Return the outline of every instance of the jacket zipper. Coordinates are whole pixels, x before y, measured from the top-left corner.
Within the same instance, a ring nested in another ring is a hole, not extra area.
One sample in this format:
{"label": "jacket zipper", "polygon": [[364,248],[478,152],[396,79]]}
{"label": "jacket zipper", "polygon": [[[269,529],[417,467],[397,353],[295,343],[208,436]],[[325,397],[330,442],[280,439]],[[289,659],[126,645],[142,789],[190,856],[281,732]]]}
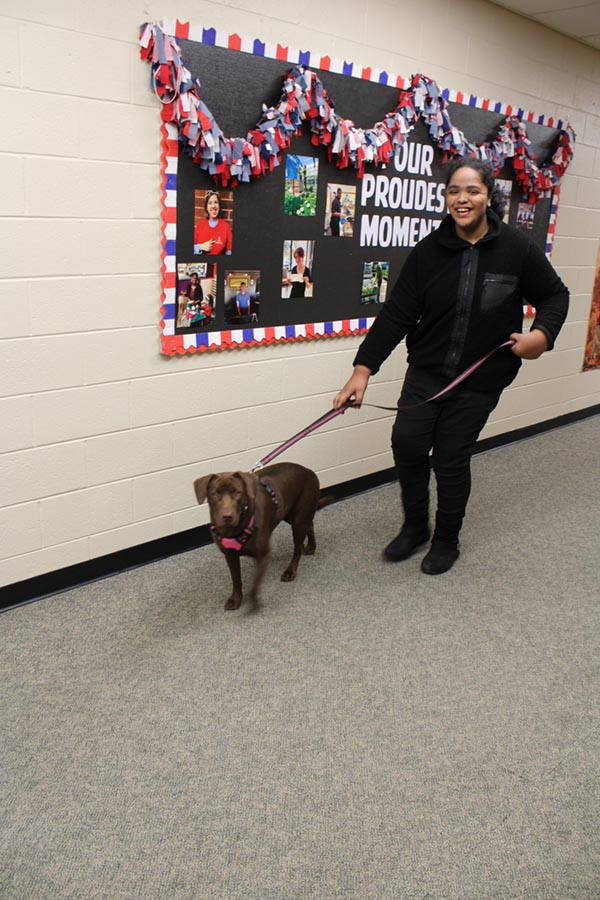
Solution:
{"label": "jacket zipper", "polygon": [[452,344],[450,352],[447,358],[447,363],[453,368],[457,366],[459,362],[461,354],[461,336],[463,339],[462,344],[464,344],[464,336],[463,321],[470,311],[467,307],[466,300],[469,296],[473,261],[474,247],[471,245],[467,252],[468,256],[465,271],[465,275],[462,294],[458,299],[456,316],[457,324],[461,326],[460,328],[455,328],[451,343]]}

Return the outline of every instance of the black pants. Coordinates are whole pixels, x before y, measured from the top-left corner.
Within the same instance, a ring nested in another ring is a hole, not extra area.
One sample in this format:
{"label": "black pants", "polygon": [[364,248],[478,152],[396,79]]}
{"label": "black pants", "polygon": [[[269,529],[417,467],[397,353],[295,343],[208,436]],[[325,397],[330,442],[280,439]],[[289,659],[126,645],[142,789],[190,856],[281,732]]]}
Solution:
{"label": "black pants", "polygon": [[[501,391],[483,393],[470,390],[463,383],[441,399],[410,410],[399,410],[392,432],[392,448],[401,486],[405,523],[421,528],[429,520],[430,451],[433,447],[432,461],[437,487],[437,507],[434,537],[448,541],[457,541],[471,490],[470,461],[476,441],[490,414],[498,403]],[[442,389],[449,382],[429,373],[409,367],[398,405],[418,403],[427,399]]]}

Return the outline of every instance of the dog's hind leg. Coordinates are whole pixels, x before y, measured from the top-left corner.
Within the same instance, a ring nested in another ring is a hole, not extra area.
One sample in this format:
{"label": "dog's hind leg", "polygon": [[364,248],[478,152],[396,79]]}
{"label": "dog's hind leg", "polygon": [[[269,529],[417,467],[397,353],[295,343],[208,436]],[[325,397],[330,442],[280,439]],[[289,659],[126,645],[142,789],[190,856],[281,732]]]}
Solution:
{"label": "dog's hind leg", "polygon": [[[312,530],[312,526],[306,527],[306,525],[300,526],[296,524],[292,524],[292,529],[294,545],[294,551],[290,562],[281,577],[281,581],[289,582],[295,579],[300,558],[303,552],[304,541],[308,532],[309,538],[309,546],[310,544],[310,533]],[[311,539],[314,541],[314,532]]]}
{"label": "dog's hind leg", "polygon": [[312,522],[307,531],[307,542],[303,549],[304,555],[313,555],[316,550],[316,541],[314,531],[313,523]]}
{"label": "dog's hind leg", "polygon": [[242,585],[241,576],[240,557],[238,553],[234,551],[225,551],[225,555],[232,579],[233,586],[231,595],[224,605],[224,610],[234,610],[239,608],[242,600]]}

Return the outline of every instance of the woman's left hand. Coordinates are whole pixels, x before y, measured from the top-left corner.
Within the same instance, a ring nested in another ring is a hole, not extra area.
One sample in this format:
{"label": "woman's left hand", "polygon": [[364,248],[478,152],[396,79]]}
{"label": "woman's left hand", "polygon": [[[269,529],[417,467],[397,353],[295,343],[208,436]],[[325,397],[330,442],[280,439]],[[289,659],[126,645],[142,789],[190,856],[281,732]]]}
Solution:
{"label": "woman's left hand", "polygon": [[549,345],[548,340],[544,332],[540,328],[536,328],[526,333],[511,333],[510,338],[515,341],[511,349],[514,354],[520,358],[532,360],[540,357],[548,349]]}

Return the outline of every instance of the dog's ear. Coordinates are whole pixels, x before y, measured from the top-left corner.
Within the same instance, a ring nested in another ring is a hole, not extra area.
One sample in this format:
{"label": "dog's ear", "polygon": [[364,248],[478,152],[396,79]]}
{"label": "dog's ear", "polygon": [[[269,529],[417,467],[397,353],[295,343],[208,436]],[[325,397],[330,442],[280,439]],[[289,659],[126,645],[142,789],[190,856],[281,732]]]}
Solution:
{"label": "dog's ear", "polygon": [[211,473],[210,475],[204,476],[194,481],[194,488],[198,503],[202,504],[206,501],[208,489],[208,485],[210,481],[214,476]]}
{"label": "dog's ear", "polygon": [[258,478],[254,473],[248,472],[238,472],[234,472],[234,476],[242,480],[245,488],[248,499],[252,502],[255,500],[257,492]]}

